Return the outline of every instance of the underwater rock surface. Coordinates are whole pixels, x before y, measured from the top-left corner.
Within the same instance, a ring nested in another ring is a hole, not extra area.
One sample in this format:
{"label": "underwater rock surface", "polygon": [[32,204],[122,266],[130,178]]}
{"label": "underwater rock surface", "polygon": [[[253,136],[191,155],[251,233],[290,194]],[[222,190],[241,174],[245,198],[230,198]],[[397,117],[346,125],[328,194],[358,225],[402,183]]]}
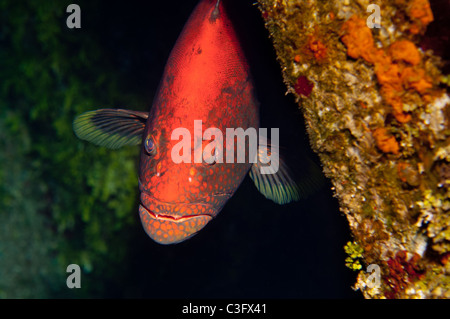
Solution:
{"label": "underwater rock surface", "polygon": [[[444,59],[438,55],[437,46],[422,45],[428,25],[436,20],[429,2],[425,0],[391,0],[379,5],[380,21],[373,20],[375,11],[368,9],[370,1],[330,1],[258,0],[259,7],[274,45],[288,91],[295,95],[304,115],[312,147],[322,161],[324,174],[332,180],[335,196],[339,199],[341,211],[346,215],[355,240],[344,247],[349,256],[345,265],[359,272],[354,289],[360,289],[366,298],[450,298],[450,198],[450,147],[448,77],[443,75]],[[380,266],[380,285],[368,285],[370,273],[365,270],[371,263]],[[380,24],[380,28],[373,27],[372,21]]]}

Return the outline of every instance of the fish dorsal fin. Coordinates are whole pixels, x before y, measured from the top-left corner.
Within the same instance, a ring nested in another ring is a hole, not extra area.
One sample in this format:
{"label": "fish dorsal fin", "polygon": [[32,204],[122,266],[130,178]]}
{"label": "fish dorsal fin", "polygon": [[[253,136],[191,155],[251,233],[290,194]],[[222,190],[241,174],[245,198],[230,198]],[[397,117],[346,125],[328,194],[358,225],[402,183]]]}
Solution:
{"label": "fish dorsal fin", "polygon": [[112,149],[116,149],[126,145],[137,145],[141,143],[146,121],[149,113],[136,111],[120,109],[101,109],[87,112],[76,117],[73,123],[73,129],[78,138],[88,141],[94,144]]}
{"label": "fish dorsal fin", "polygon": [[[286,204],[306,197],[322,186],[324,182],[324,178],[320,170],[312,160],[306,158],[307,166],[303,170],[301,178],[292,172],[287,165],[284,159],[279,155],[279,147],[263,142],[258,146],[257,158],[256,162],[252,166],[249,174],[258,190],[267,198],[279,204]],[[267,166],[269,162],[273,169]],[[266,174],[264,174],[264,167]]]}
{"label": "fish dorsal fin", "polygon": [[209,18],[211,22],[216,22],[214,21],[218,18],[220,11],[219,13],[219,9],[220,1],[222,0],[217,0],[214,8],[210,16],[210,18]]}

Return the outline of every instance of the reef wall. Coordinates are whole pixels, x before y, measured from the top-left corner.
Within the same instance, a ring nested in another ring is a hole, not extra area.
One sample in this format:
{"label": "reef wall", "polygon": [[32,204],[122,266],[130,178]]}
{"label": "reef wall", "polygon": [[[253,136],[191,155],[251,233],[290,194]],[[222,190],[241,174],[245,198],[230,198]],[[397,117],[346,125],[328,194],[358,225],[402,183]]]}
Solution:
{"label": "reef wall", "polygon": [[[435,17],[427,0],[343,1],[257,0],[274,45],[288,91],[295,95],[304,115],[312,147],[321,159],[324,173],[332,182],[335,195],[339,200],[341,210],[347,217],[354,239],[344,247],[349,256],[345,261],[347,266],[359,272],[354,288],[360,289],[366,298],[450,298],[450,198],[450,132],[449,128],[450,100],[448,93],[448,78],[442,74],[443,60],[432,51],[419,46],[427,27]],[[376,265],[380,275],[378,281],[366,267]]]}

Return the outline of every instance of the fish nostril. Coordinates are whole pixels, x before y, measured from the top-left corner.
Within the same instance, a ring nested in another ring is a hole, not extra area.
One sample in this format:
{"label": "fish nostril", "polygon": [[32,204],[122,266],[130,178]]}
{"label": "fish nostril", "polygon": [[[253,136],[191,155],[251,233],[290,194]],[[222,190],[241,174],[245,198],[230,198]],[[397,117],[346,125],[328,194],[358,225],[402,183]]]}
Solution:
{"label": "fish nostril", "polygon": [[156,171],[155,175],[158,177],[160,177],[164,176],[164,175],[166,171],[166,169],[164,169],[163,170],[162,165],[160,161],[156,166],[155,171]]}

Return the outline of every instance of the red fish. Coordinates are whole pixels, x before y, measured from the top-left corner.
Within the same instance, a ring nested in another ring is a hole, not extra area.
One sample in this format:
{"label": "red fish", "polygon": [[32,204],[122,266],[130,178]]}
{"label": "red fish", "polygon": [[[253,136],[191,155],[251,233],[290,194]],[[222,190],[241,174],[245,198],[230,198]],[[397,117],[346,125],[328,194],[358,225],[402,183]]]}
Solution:
{"label": "red fish", "polygon": [[[221,143],[217,136],[211,140],[217,143],[198,163],[175,163],[172,152],[179,142],[180,136],[172,136],[176,128],[184,128],[194,133],[194,121],[201,121],[203,134],[206,128],[214,127],[225,133],[227,128],[259,129],[259,107],[255,97],[249,67],[235,31],[222,2],[215,0],[202,0],[194,10],[177,41],[168,60],[158,92],[149,113],[118,109],[103,109],[84,113],[74,120],[74,131],[79,138],[110,148],[139,144],[142,140],[139,175],[140,200],[139,213],[144,229],[151,238],[161,244],[178,243],[194,235],[218,214],[249,172],[256,185],[263,195],[281,204],[300,199],[300,193],[297,185],[289,175],[288,170],[280,159],[278,172],[270,175],[262,175],[259,169],[276,150],[269,151],[267,144],[260,144],[256,164],[247,159],[244,163],[225,163],[217,158]],[[195,152],[199,146],[203,149],[208,140],[194,140],[195,134],[191,132],[190,141],[193,146],[185,156]],[[234,137],[232,141],[222,141],[223,151],[227,153],[235,150]],[[249,148],[248,140],[243,146]]]}

